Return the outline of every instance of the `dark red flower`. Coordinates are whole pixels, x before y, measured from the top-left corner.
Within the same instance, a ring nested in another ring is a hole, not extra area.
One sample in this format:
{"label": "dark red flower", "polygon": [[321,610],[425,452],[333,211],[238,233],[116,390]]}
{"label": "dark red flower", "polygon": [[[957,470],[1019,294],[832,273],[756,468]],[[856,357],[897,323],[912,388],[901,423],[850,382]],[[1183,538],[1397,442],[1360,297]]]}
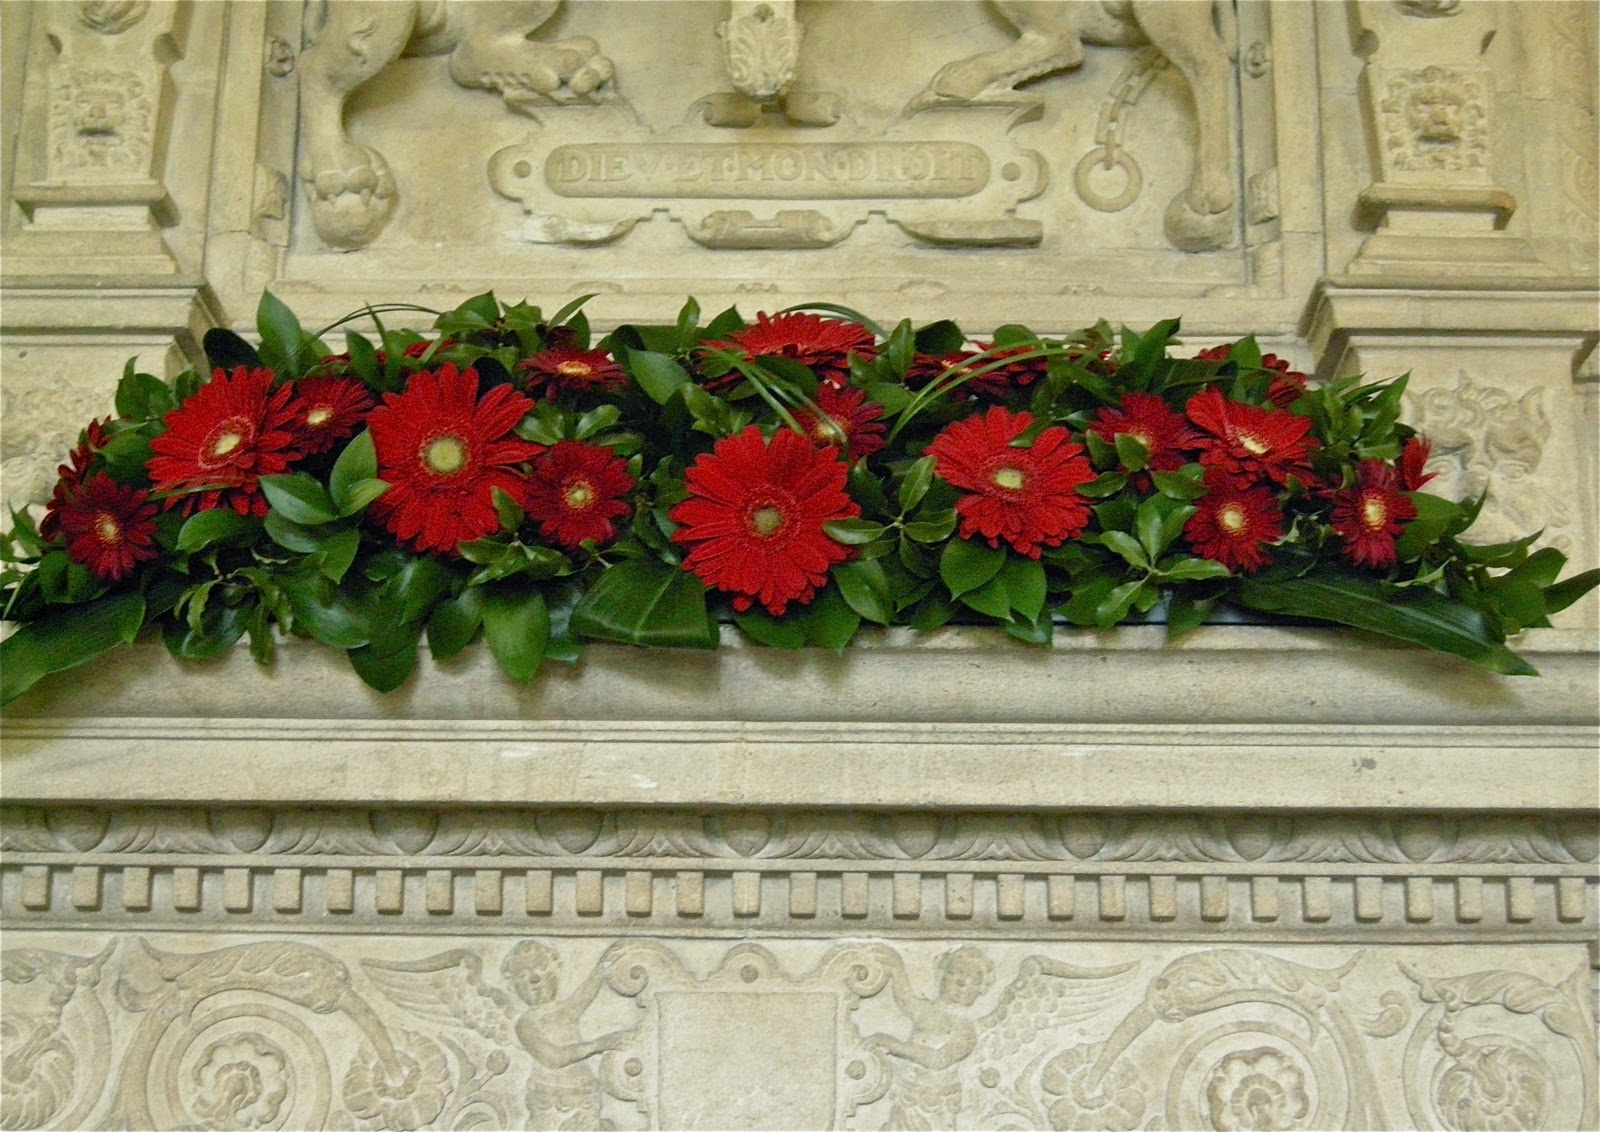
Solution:
{"label": "dark red flower", "polygon": [[1283,517],[1273,492],[1263,485],[1240,489],[1224,475],[1213,470],[1207,474],[1208,493],[1196,502],[1197,512],[1185,523],[1184,534],[1197,555],[1222,563],[1234,572],[1251,573],[1271,561],[1265,545],[1283,537]]}
{"label": "dark red flower", "polygon": [[[853,354],[868,362],[878,355],[872,332],[858,323],[835,319],[826,319],[813,313],[795,312],[773,316],[758,312],[756,323],[730,334],[726,340],[706,344],[712,348],[735,351],[747,359],[774,356],[794,359],[811,368],[821,382],[842,388],[849,380],[849,357]],[[742,376],[736,371],[706,381],[707,388],[718,388],[735,383]]]}
{"label": "dark red flower", "polygon": [[1204,433],[1198,440],[1200,463],[1229,475],[1241,489],[1266,477],[1281,486],[1291,474],[1309,484],[1314,478],[1306,461],[1312,441],[1308,438],[1312,420],[1283,411],[1226,400],[1220,390],[1211,386],[1191,398],[1186,405],[1187,417]]}
{"label": "dark red flower", "polygon": [[119,484],[104,473],[97,474],[70,489],[65,500],[56,513],[69,558],[87,568],[101,581],[117,582],[129,575],[138,563],[159,557],[160,549],[155,543],[157,506],[148,500],[151,492]]}
{"label": "dark red flower", "polygon": [[68,463],[58,466],[58,480],[46,505],[46,512],[38,527],[39,532],[45,539],[52,539],[59,531],[58,513],[72,491],[82,484],[96,456],[110,439],[104,428],[111,418],[92,420],[80,435],[79,444],[68,454]]}
{"label": "dark red flower", "polygon": [[227,505],[240,514],[264,516],[269,508],[258,483],[261,476],[284,473],[297,453],[290,385],[274,387],[272,370],[237,367],[231,375],[217,368],[209,382],[165,417],[166,431],[151,442],[153,455],[146,466],[157,493],[177,493],[167,500],[166,507],[182,506],[185,513]]}
{"label": "dark red flower", "polygon": [[[1049,358],[1040,356],[1011,362],[973,378],[964,386],[978,396],[991,400],[1001,400],[1017,389],[1026,388],[1047,375]],[[1035,351],[1037,346],[1023,345],[997,351],[983,358],[974,368],[984,368],[1017,356]],[[981,351],[990,351],[995,344],[981,341],[975,343]]]}
{"label": "dark red flower", "polygon": [[[1299,398],[1306,390],[1309,378],[1307,374],[1292,370],[1288,361],[1268,352],[1261,359],[1261,368],[1276,372],[1269,382],[1268,399],[1276,408],[1286,408]],[[1203,349],[1195,356],[1195,360],[1226,361],[1232,349],[1231,345],[1226,344]]]}
{"label": "dark red flower", "polygon": [[414,373],[403,392],[384,394],[383,404],[371,412],[368,423],[375,444],[379,477],[392,486],[372,504],[371,513],[394,535],[419,550],[455,553],[459,542],[488,536],[499,529],[499,517],[493,505],[493,489],[499,487],[525,508],[528,500],[526,476],[516,467],[544,451],[544,447],[523,440],[512,431],[534,403],[507,385],[498,385],[478,399],[479,377],[474,369],[459,371],[449,363],[437,370]]}
{"label": "dark red flower", "polygon": [[849,461],[854,462],[884,449],[887,428],[882,419],[882,406],[868,400],[861,391],[849,388],[838,389],[825,385],[819,389],[816,403],[821,415],[808,409],[794,410],[795,421],[819,444],[839,447],[845,450]]}
{"label": "dark red flower", "polygon": [[1082,446],[1072,442],[1065,427],[1046,427],[1027,449],[1010,444],[1034,423],[1033,415],[992,407],[984,416],[974,416],[949,424],[926,449],[935,457],[935,470],[944,480],[968,492],[956,504],[962,538],[981,536],[994,548],[1003,540],[1020,553],[1038,559],[1044,546],[1054,546],[1082,532],[1090,516],[1089,504],[1075,489],[1096,477]]}
{"label": "dark red flower", "polygon": [[755,425],[717,442],[711,453],[699,455],[684,476],[691,497],[671,509],[670,517],[681,526],[672,539],[691,547],[682,565],[709,586],[734,594],[733,606],[742,612],[758,601],[774,616],[781,616],[790,601],[809,604],[833,564],[851,559],[853,551],[830,538],[823,529],[826,522],[859,517],[861,509],[844,493],[847,469],[836,448],[818,448],[805,437],[785,428],[766,442]]}
{"label": "dark red flower", "polygon": [[1355,482],[1334,494],[1330,525],[1344,541],[1342,553],[1358,565],[1379,569],[1391,568],[1397,562],[1396,539],[1403,530],[1402,523],[1418,516],[1415,505],[1403,494],[1394,468],[1380,460],[1364,460],[1359,464]]}
{"label": "dark red flower", "polygon": [[535,393],[542,387],[549,399],[564,391],[582,392],[619,387],[627,382],[628,374],[607,352],[598,350],[583,350],[573,346],[559,346],[538,352],[519,364],[519,368],[527,377],[528,392]]}
{"label": "dark red flower", "polygon": [[1428,473],[1424,470],[1431,456],[1431,442],[1420,436],[1414,436],[1406,442],[1397,465],[1398,477],[1402,489],[1406,491],[1417,491],[1430,481],[1437,477],[1437,473]]}
{"label": "dark red flower", "polygon": [[375,403],[371,390],[359,381],[335,377],[312,377],[295,382],[289,408],[297,432],[296,447],[301,455],[312,455],[326,452],[356,432]]}
{"label": "dark red flower", "polygon": [[[908,388],[920,388],[942,378],[941,384],[945,384],[969,369],[980,368],[983,363],[967,365],[976,356],[976,352],[963,350],[940,356],[921,353],[916,353],[905,374],[904,383]],[[948,394],[955,399],[966,399],[974,396],[973,384],[983,378],[970,378]],[[947,370],[954,369],[954,373],[946,374]]]}
{"label": "dark red flower", "polygon": [[1154,471],[1176,471],[1188,461],[1185,451],[1199,446],[1200,436],[1182,415],[1172,410],[1161,396],[1140,392],[1124,393],[1120,409],[1102,408],[1088,428],[1105,442],[1114,445],[1118,435],[1127,435],[1143,444],[1149,453],[1147,466]]}
{"label": "dark red flower", "polygon": [[538,522],[544,539],[567,549],[576,549],[587,540],[603,546],[615,540],[619,533],[618,522],[631,514],[632,508],[625,498],[637,481],[626,471],[626,461],[604,446],[563,439],[534,461],[526,492],[526,513]]}

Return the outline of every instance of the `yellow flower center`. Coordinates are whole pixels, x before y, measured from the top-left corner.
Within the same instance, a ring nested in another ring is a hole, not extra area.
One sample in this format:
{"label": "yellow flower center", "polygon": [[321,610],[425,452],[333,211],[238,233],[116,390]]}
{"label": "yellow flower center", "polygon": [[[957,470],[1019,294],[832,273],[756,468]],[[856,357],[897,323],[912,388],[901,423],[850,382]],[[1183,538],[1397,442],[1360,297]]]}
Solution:
{"label": "yellow flower center", "polygon": [[430,470],[442,475],[449,475],[458,472],[466,465],[468,454],[467,447],[461,439],[452,435],[444,435],[436,438],[427,444],[423,452],[423,460]]}
{"label": "yellow flower center", "polygon": [[1244,531],[1247,527],[1248,523],[1242,507],[1234,502],[1221,507],[1217,514],[1217,523],[1227,534],[1236,535]]}
{"label": "yellow flower center", "polygon": [[214,457],[223,457],[235,450],[243,441],[242,434],[230,431],[220,434],[213,443],[211,455]]}
{"label": "yellow flower center", "polygon": [[119,523],[109,514],[101,513],[96,517],[95,524],[96,533],[102,543],[110,544],[118,542],[121,537],[121,531]]}
{"label": "yellow flower center", "polygon": [[592,485],[583,481],[578,481],[569,486],[564,493],[563,497],[567,506],[574,510],[580,510],[586,507],[593,501],[595,493]]}
{"label": "yellow flower center", "polygon": [[1378,530],[1384,527],[1387,521],[1387,508],[1385,502],[1379,498],[1369,497],[1362,503],[1361,515],[1364,525],[1373,530]]}
{"label": "yellow flower center", "polygon": [[776,508],[768,506],[757,509],[750,515],[750,527],[758,536],[769,537],[776,533],[784,524],[784,515]]}
{"label": "yellow flower center", "polygon": [[561,362],[554,368],[563,375],[574,376],[587,376],[592,373],[592,368],[588,363],[578,360],[567,360]]}
{"label": "yellow flower center", "polygon": [[1260,456],[1270,451],[1270,446],[1259,438],[1249,433],[1239,433],[1238,438],[1239,445],[1253,455]]}
{"label": "yellow flower center", "polygon": [[1142,445],[1148,450],[1152,447],[1151,439],[1146,435],[1138,432],[1128,432],[1124,434]]}
{"label": "yellow flower center", "polygon": [[1006,466],[998,469],[992,474],[992,483],[1006,490],[1019,490],[1024,486],[1025,478],[1023,471],[1013,467]]}
{"label": "yellow flower center", "polygon": [[305,420],[307,426],[315,428],[325,425],[334,415],[333,410],[325,406],[318,406],[307,413]]}
{"label": "yellow flower center", "polygon": [[828,419],[823,419],[816,422],[813,428],[813,434],[814,438],[824,443],[836,445],[843,445],[847,438],[843,430],[834,422]]}

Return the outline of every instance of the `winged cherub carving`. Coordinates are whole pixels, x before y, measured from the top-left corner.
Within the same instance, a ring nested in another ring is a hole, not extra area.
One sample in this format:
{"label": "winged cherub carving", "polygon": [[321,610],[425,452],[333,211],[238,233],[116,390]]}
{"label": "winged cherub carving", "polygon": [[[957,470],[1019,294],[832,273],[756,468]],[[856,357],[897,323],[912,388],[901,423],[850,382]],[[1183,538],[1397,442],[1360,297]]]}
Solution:
{"label": "winged cherub carving", "polygon": [[459,948],[413,962],[362,961],[374,986],[400,1007],[436,1021],[470,1029],[504,1050],[521,1046],[534,1062],[525,1093],[531,1127],[546,1129],[591,1129],[611,1127],[601,1116],[601,1082],[585,1062],[599,1054],[618,1049],[633,1036],[633,1030],[617,1030],[589,1040],[580,1037],[580,1020],[604,985],[610,963],[604,956],[582,983],[564,999],[557,998],[561,961],[553,948],[535,941],[522,941],[511,950],[501,964],[501,976],[517,997],[484,983],[481,956]]}

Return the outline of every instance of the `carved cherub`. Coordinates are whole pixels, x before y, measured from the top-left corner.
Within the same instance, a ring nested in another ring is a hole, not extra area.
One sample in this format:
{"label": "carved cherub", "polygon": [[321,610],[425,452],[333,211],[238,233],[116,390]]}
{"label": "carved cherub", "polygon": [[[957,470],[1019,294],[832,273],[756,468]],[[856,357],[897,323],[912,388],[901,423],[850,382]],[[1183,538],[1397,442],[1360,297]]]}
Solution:
{"label": "carved cherub", "polygon": [[996,978],[992,963],[977,947],[966,945],[946,953],[937,961],[938,991],[932,999],[916,994],[898,957],[892,962],[890,988],[897,1004],[912,1022],[911,1036],[903,1040],[881,1032],[864,1039],[864,1048],[896,1059],[889,1094],[892,1108],[885,1128],[926,1130],[954,1127],[962,1107],[964,1064],[977,1068],[1009,1056],[1043,1030],[1063,1026],[1093,1015],[1127,980],[1116,978],[1133,970],[1135,963],[1105,968],[1081,968],[1036,956],[1024,959],[1017,974],[988,1015],[975,1022],[965,1014],[991,988]]}
{"label": "carved cherub", "polygon": [[560,960],[554,949],[537,941],[522,941],[502,961],[501,975],[523,1006],[506,993],[483,982],[481,956],[458,948],[414,963],[362,961],[368,977],[382,993],[403,1008],[436,1021],[469,1028],[504,1049],[519,1044],[534,1061],[525,1094],[531,1127],[542,1129],[603,1129],[611,1126],[601,1118],[601,1083],[585,1062],[596,1055],[617,1049],[633,1036],[633,1030],[617,1030],[589,1040],[580,1036],[580,1020],[604,985],[609,963],[604,957],[578,987],[564,999],[558,999]]}

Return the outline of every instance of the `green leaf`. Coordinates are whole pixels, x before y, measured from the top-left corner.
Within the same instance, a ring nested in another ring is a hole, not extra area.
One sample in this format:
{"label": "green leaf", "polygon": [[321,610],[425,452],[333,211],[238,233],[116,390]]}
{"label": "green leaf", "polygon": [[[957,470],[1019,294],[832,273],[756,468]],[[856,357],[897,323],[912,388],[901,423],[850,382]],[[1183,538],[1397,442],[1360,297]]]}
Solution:
{"label": "green leaf", "polygon": [[1134,567],[1143,570],[1150,570],[1150,560],[1140,542],[1126,532],[1119,530],[1108,530],[1099,536],[1101,543],[1117,554]]}
{"label": "green leaf", "polygon": [[907,514],[918,505],[927,493],[933,481],[935,460],[932,456],[923,456],[912,464],[907,470],[899,486],[898,495],[902,515]]}
{"label": "green leaf", "polygon": [[298,553],[314,553],[322,547],[326,530],[304,526],[288,521],[280,512],[270,511],[263,521],[264,529],[270,538],[280,546]]}
{"label": "green leaf", "polygon": [[616,405],[605,404],[585,412],[578,418],[573,435],[574,439],[584,440],[611,427],[621,418],[621,411]]}
{"label": "green leaf", "polygon": [[364,430],[346,445],[335,462],[329,477],[329,492],[334,503],[343,511],[357,485],[377,478],[377,466],[374,442],[369,431]]}
{"label": "green leaf", "polygon": [[1423,587],[1392,588],[1368,578],[1327,571],[1272,583],[1244,580],[1235,599],[1252,609],[1318,619],[1356,627],[1461,657],[1490,670],[1509,675],[1537,675],[1536,671],[1513,653],[1492,632],[1481,613]]}
{"label": "green leaf", "polygon": [[483,628],[491,651],[502,670],[516,681],[527,683],[540,668],[550,636],[550,617],[544,598],[537,589],[525,584],[504,583],[486,587],[482,608]]}
{"label": "green leaf", "polygon": [[214,328],[205,332],[202,341],[202,349],[212,370],[219,368],[229,372],[239,367],[256,368],[262,366],[262,360],[255,348],[233,331],[220,328]]}
{"label": "green leaf", "polygon": [[1195,557],[1185,557],[1159,568],[1157,572],[1162,578],[1173,581],[1191,581],[1224,578],[1232,575],[1227,566],[1217,561]]}
{"label": "green leaf", "polygon": [[420,622],[450,586],[451,574],[438,558],[431,555],[408,556],[400,568],[386,581],[382,594],[384,605],[398,609],[399,621],[406,623]]}
{"label": "green leaf", "polygon": [[351,368],[362,381],[370,386],[377,387],[381,380],[381,364],[378,358],[376,349],[366,337],[354,331],[346,331],[346,351],[350,357]]}
{"label": "green leaf", "polygon": [[1087,498],[1104,498],[1115,494],[1123,489],[1127,483],[1127,474],[1120,472],[1106,472],[1090,482],[1078,485],[1077,493]]}
{"label": "green leaf", "polygon": [[945,539],[954,531],[957,521],[957,515],[953,507],[938,511],[925,512],[923,518],[904,524],[903,531],[908,538],[921,543],[936,543]]}
{"label": "green leaf", "polygon": [[1196,599],[1180,592],[1171,592],[1167,609],[1166,639],[1169,643],[1179,639],[1204,624],[1216,602],[1216,598]]}
{"label": "green leaf", "polygon": [[524,509],[507,491],[495,485],[491,490],[491,498],[501,529],[508,532],[516,532],[523,522],[526,516]]}
{"label": "green leaf", "polygon": [[1028,622],[1036,622],[1043,610],[1047,592],[1046,576],[1042,563],[1035,559],[1011,556],[997,576],[999,580],[1003,579],[1010,603],[1010,608]]}
{"label": "green leaf", "polygon": [[1150,475],[1158,491],[1171,498],[1185,501],[1197,499],[1205,495],[1208,489],[1203,481],[1203,470],[1199,464],[1192,464],[1180,471],[1151,471]]}
{"label": "green leaf", "polygon": [[155,420],[160,419],[176,405],[167,385],[157,377],[132,370],[133,362],[131,358],[115,393],[115,409],[119,417],[134,421]]}
{"label": "green leaf", "polygon": [[1439,540],[1451,525],[1459,520],[1462,510],[1459,504],[1428,493],[1419,492],[1409,495],[1417,510],[1417,517],[1406,524],[1396,544],[1397,557],[1403,561],[1414,561]]}
{"label": "green leaf", "polygon": [[1095,610],[1095,624],[1102,629],[1110,628],[1125,618],[1146,583],[1144,578],[1116,585],[1101,599]]}
{"label": "green leaf", "polygon": [[947,544],[940,559],[940,575],[954,598],[987,583],[1005,564],[1006,551],[962,539],[956,539]]}
{"label": "green leaf", "polygon": [[415,670],[418,652],[415,639],[391,651],[381,650],[372,645],[348,649],[347,655],[353,668],[364,682],[381,693],[389,693],[401,687]]}
{"label": "green leaf", "polygon": [[1115,433],[1114,444],[1121,465],[1129,473],[1141,471],[1147,466],[1149,458],[1149,447],[1135,436],[1125,433]]}
{"label": "green leaf", "polygon": [[832,573],[842,597],[849,606],[862,617],[880,624],[887,624],[892,618],[894,610],[893,596],[888,578],[881,563],[875,559],[849,562],[834,567]]}
{"label": "green leaf", "polygon": [[368,616],[320,574],[299,574],[282,576],[279,581],[298,625],[324,644],[343,649],[356,648],[367,644],[372,639]]}
{"label": "green leaf", "polygon": [[842,651],[858,630],[862,620],[861,615],[853,609],[845,599],[837,586],[829,586],[820,591],[810,604],[790,611],[784,620],[793,622],[804,630],[806,643],[813,646],[830,649],[836,652]]}
{"label": "green leaf", "polygon": [[282,475],[264,476],[260,478],[261,488],[272,508],[294,522],[309,526],[330,522],[340,517],[339,511],[320,482],[307,473],[293,473]]}
{"label": "green leaf", "polygon": [[765,646],[791,650],[797,650],[807,645],[807,634],[799,619],[790,613],[779,619],[757,606],[749,610],[734,615],[734,623],[750,638]]}
{"label": "green leaf", "polygon": [[132,643],[145,617],[145,599],[138,593],[122,593],[88,605],[51,612],[21,625],[0,644],[0,706],[10,704],[46,675],[75,667],[121,644]]}
{"label": "green leaf", "polygon": [[324,539],[320,548],[322,558],[319,568],[322,574],[335,584],[340,582],[352,564],[360,546],[360,532],[352,528],[334,532]]}
{"label": "green leaf", "polygon": [[675,324],[677,348],[685,351],[694,344],[696,332],[701,314],[701,308],[694,298],[690,297],[681,308]]}
{"label": "green leaf", "polygon": [[267,367],[275,370],[280,377],[297,377],[305,369],[301,355],[301,343],[305,335],[297,317],[287,306],[269,292],[264,291],[258,305],[256,320],[262,343],[262,358]]}
{"label": "green leaf", "polygon": [[822,528],[828,537],[843,545],[860,545],[871,542],[883,536],[887,529],[884,525],[857,518],[826,521]]}
{"label": "green leaf", "polygon": [[219,507],[195,513],[184,522],[178,533],[176,548],[179,552],[192,553],[231,539],[253,528],[253,520],[226,507]]}
{"label": "green leaf", "polygon": [[605,570],[573,611],[570,626],[573,634],[594,639],[617,641],[628,644],[713,649],[718,645],[718,633],[706,611],[704,586],[692,573],[658,561],[638,560],[614,564]]}
{"label": "green leaf", "polygon": [[1012,600],[1003,574],[998,574],[984,585],[962,595],[960,600],[966,605],[999,621],[1007,621],[1011,619]]}
{"label": "green leaf", "polygon": [[1136,513],[1135,528],[1140,545],[1145,552],[1147,561],[1153,562],[1165,548],[1166,543],[1163,539],[1163,515],[1159,505],[1163,501],[1161,496],[1153,496],[1140,504]]}
{"label": "green leaf", "polygon": [[917,351],[937,357],[941,357],[960,350],[965,343],[966,337],[957,324],[949,320],[939,320],[921,328],[915,332],[914,340]]}
{"label": "green leaf", "polygon": [[350,488],[344,500],[339,504],[341,517],[348,518],[358,514],[389,489],[390,484],[380,479],[369,479],[359,481]]}
{"label": "green leaf", "polygon": [[658,404],[664,405],[683,387],[690,384],[690,374],[670,356],[649,351],[635,350],[627,353],[627,368],[647,395]]}
{"label": "green leaf", "polygon": [[1543,599],[1547,614],[1553,614],[1565,609],[1600,585],[1600,569],[1591,569],[1573,577],[1549,586],[1544,590]]}
{"label": "green leaf", "polygon": [[440,602],[436,605],[428,622],[428,640],[431,653],[435,660],[444,661],[456,656],[470,643],[483,621],[483,603],[484,589],[480,587],[467,587],[460,595]]}

